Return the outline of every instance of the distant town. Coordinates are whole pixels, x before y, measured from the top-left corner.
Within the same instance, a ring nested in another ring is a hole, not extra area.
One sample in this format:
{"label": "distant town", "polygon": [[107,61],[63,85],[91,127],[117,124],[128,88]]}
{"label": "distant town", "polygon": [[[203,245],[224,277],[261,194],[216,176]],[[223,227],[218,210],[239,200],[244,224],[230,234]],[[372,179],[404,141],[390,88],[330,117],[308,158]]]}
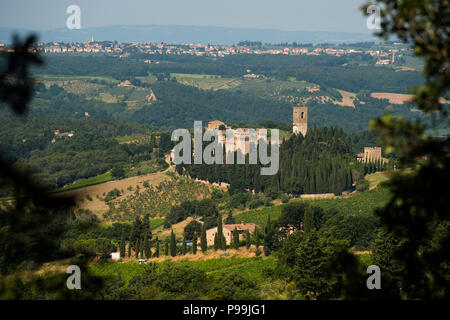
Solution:
{"label": "distant town", "polygon": [[[161,55],[187,55],[198,56],[221,57],[238,54],[273,55],[310,55],[315,56],[324,55],[341,56],[355,54],[363,54],[378,58],[376,64],[384,65],[394,63],[396,59],[403,56],[403,51],[408,51],[409,49],[400,43],[393,43],[393,46],[398,48],[389,48],[376,50],[372,49],[364,49],[356,48],[350,45],[344,47],[328,46],[314,46],[310,44],[303,45],[299,44],[263,45],[258,42],[241,42],[237,45],[206,45],[189,43],[185,44],[145,43],[126,43],[114,41],[96,41],[92,37],[89,41],[74,43],[39,43],[36,50],[41,52],[50,53],[70,54],[75,53],[95,53],[109,54],[123,58],[129,57],[133,53]],[[5,44],[0,43],[0,51],[9,51],[13,50]],[[151,63],[151,59],[146,62]]]}

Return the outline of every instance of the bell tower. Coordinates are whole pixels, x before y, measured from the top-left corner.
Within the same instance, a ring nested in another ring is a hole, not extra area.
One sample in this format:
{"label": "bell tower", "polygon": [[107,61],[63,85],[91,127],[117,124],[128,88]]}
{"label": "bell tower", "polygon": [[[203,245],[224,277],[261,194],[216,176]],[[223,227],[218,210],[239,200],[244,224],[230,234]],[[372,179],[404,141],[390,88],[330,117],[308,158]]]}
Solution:
{"label": "bell tower", "polygon": [[306,107],[293,107],[293,133],[296,134],[300,133],[304,136],[306,136],[307,130],[307,114],[308,108]]}

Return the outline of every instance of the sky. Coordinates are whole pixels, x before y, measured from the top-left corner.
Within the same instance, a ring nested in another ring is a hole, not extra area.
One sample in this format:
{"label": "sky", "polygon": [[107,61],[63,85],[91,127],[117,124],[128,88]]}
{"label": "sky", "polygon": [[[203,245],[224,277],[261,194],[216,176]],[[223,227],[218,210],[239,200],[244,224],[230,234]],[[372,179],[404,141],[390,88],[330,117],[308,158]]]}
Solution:
{"label": "sky", "polygon": [[366,26],[366,20],[358,9],[365,1],[360,0],[214,0],[66,0],[0,0],[0,27],[7,27],[40,30],[47,30],[61,28],[65,28],[68,15],[65,11],[69,5],[78,5],[81,10],[81,28],[104,26],[117,24],[130,25],[176,25],[239,27],[265,29],[276,29],[292,31],[330,31],[364,33],[370,33]]}

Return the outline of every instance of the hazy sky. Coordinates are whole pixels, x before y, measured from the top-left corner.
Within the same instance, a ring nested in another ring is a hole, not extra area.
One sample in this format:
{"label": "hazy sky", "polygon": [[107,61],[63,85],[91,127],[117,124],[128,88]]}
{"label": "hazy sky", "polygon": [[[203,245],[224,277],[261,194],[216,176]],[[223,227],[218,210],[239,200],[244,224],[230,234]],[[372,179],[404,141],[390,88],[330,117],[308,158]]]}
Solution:
{"label": "hazy sky", "polygon": [[73,3],[81,7],[81,28],[118,24],[135,25],[186,25],[264,28],[287,30],[324,31],[337,31],[346,32],[369,33],[366,27],[366,21],[358,9],[365,1],[361,0],[217,0],[71,0],[0,0],[0,26],[40,30],[47,29],[64,28],[67,19],[66,8]]}

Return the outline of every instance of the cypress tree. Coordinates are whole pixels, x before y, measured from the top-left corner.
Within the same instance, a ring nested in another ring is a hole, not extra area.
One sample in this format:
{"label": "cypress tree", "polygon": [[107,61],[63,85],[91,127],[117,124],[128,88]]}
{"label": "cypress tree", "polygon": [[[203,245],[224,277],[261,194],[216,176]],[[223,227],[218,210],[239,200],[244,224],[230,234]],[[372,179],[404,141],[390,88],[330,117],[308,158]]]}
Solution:
{"label": "cypress tree", "polygon": [[223,229],[222,218],[220,214],[218,215],[217,224],[217,240],[218,248],[221,249],[222,249],[222,239],[221,235],[223,235]]}
{"label": "cypress tree", "polygon": [[142,224],[140,218],[138,217],[136,217],[132,227],[130,236],[130,240],[132,243],[136,243],[136,241],[142,237],[141,232],[142,228]]}
{"label": "cypress tree", "polygon": [[145,255],[147,259],[150,259],[152,255],[151,249],[148,239],[148,235],[147,232],[145,238],[144,243],[144,247]]}
{"label": "cypress tree", "polygon": [[167,257],[169,254],[169,242],[167,238],[165,241],[164,255],[165,254]]}
{"label": "cypress tree", "polygon": [[260,244],[259,234],[258,233],[257,229],[255,229],[254,238],[255,236],[255,243],[256,249],[258,249]]}
{"label": "cypress tree", "polygon": [[158,258],[160,254],[160,245],[158,237],[156,237],[156,247],[154,256]]}
{"label": "cypress tree", "polygon": [[314,213],[312,208],[308,206],[305,211],[304,222],[304,226],[303,228],[305,233],[310,233],[314,228],[314,220],[313,222],[314,217]]}
{"label": "cypress tree", "polygon": [[170,254],[172,257],[176,256],[177,252],[176,240],[175,235],[173,231],[174,230],[172,230],[170,238]]}
{"label": "cypress tree", "polygon": [[202,226],[200,241],[200,244],[202,252],[205,253],[207,250],[207,244],[206,229],[204,223]]}
{"label": "cypress tree", "polygon": [[140,246],[139,240],[136,240],[135,249],[135,256],[137,260],[139,257],[139,253],[140,249],[139,245]]}
{"label": "cypress tree", "polygon": [[139,251],[141,259],[142,258],[144,257],[145,245],[145,237],[141,239],[140,244]]}
{"label": "cypress tree", "polygon": [[197,233],[195,232],[193,237],[192,248],[192,253],[195,254],[196,254],[197,250]]}
{"label": "cypress tree", "polygon": [[267,218],[267,220],[266,225],[264,230],[265,234],[268,234],[271,230],[271,224],[270,213]]}
{"label": "cypress tree", "polygon": [[251,244],[250,234],[249,230],[246,230],[246,248],[249,249]]}
{"label": "cypress tree", "polygon": [[232,211],[230,210],[228,213],[228,215],[226,219],[225,218],[225,223],[228,224],[234,224],[235,222],[235,220],[232,215]]}
{"label": "cypress tree", "polygon": [[183,239],[182,248],[182,255],[185,255],[187,252],[187,247],[186,238],[184,235]]}
{"label": "cypress tree", "polygon": [[142,221],[141,228],[142,229],[141,234],[147,234],[147,235],[151,240],[151,232],[150,225],[149,214],[146,214],[143,219]]}
{"label": "cypress tree", "polygon": [[234,247],[235,249],[239,249],[239,233],[236,227],[235,228],[233,231],[233,237]]}
{"label": "cypress tree", "polygon": [[218,232],[216,232],[214,238],[214,250],[218,250],[219,248],[219,241]]}
{"label": "cypress tree", "polygon": [[223,234],[223,228],[222,217],[219,213],[218,218],[217,237],[217,245],[218,249],[226,250],[226,240],[224,235]]}
{"label": "cypress tree", "polygon": [[125,239],[125,235],[124,231],[122,231],[120,243],[120,257],[123,258],[124,258],[126,253],[125,254],[126,248]]}
{"label": "cypress tree", "polygon": [[132,244],[133,242],[134,244],[133,239],[133,230],[130,231],[129,240],[129,245],[128,258],[131,258]]}

